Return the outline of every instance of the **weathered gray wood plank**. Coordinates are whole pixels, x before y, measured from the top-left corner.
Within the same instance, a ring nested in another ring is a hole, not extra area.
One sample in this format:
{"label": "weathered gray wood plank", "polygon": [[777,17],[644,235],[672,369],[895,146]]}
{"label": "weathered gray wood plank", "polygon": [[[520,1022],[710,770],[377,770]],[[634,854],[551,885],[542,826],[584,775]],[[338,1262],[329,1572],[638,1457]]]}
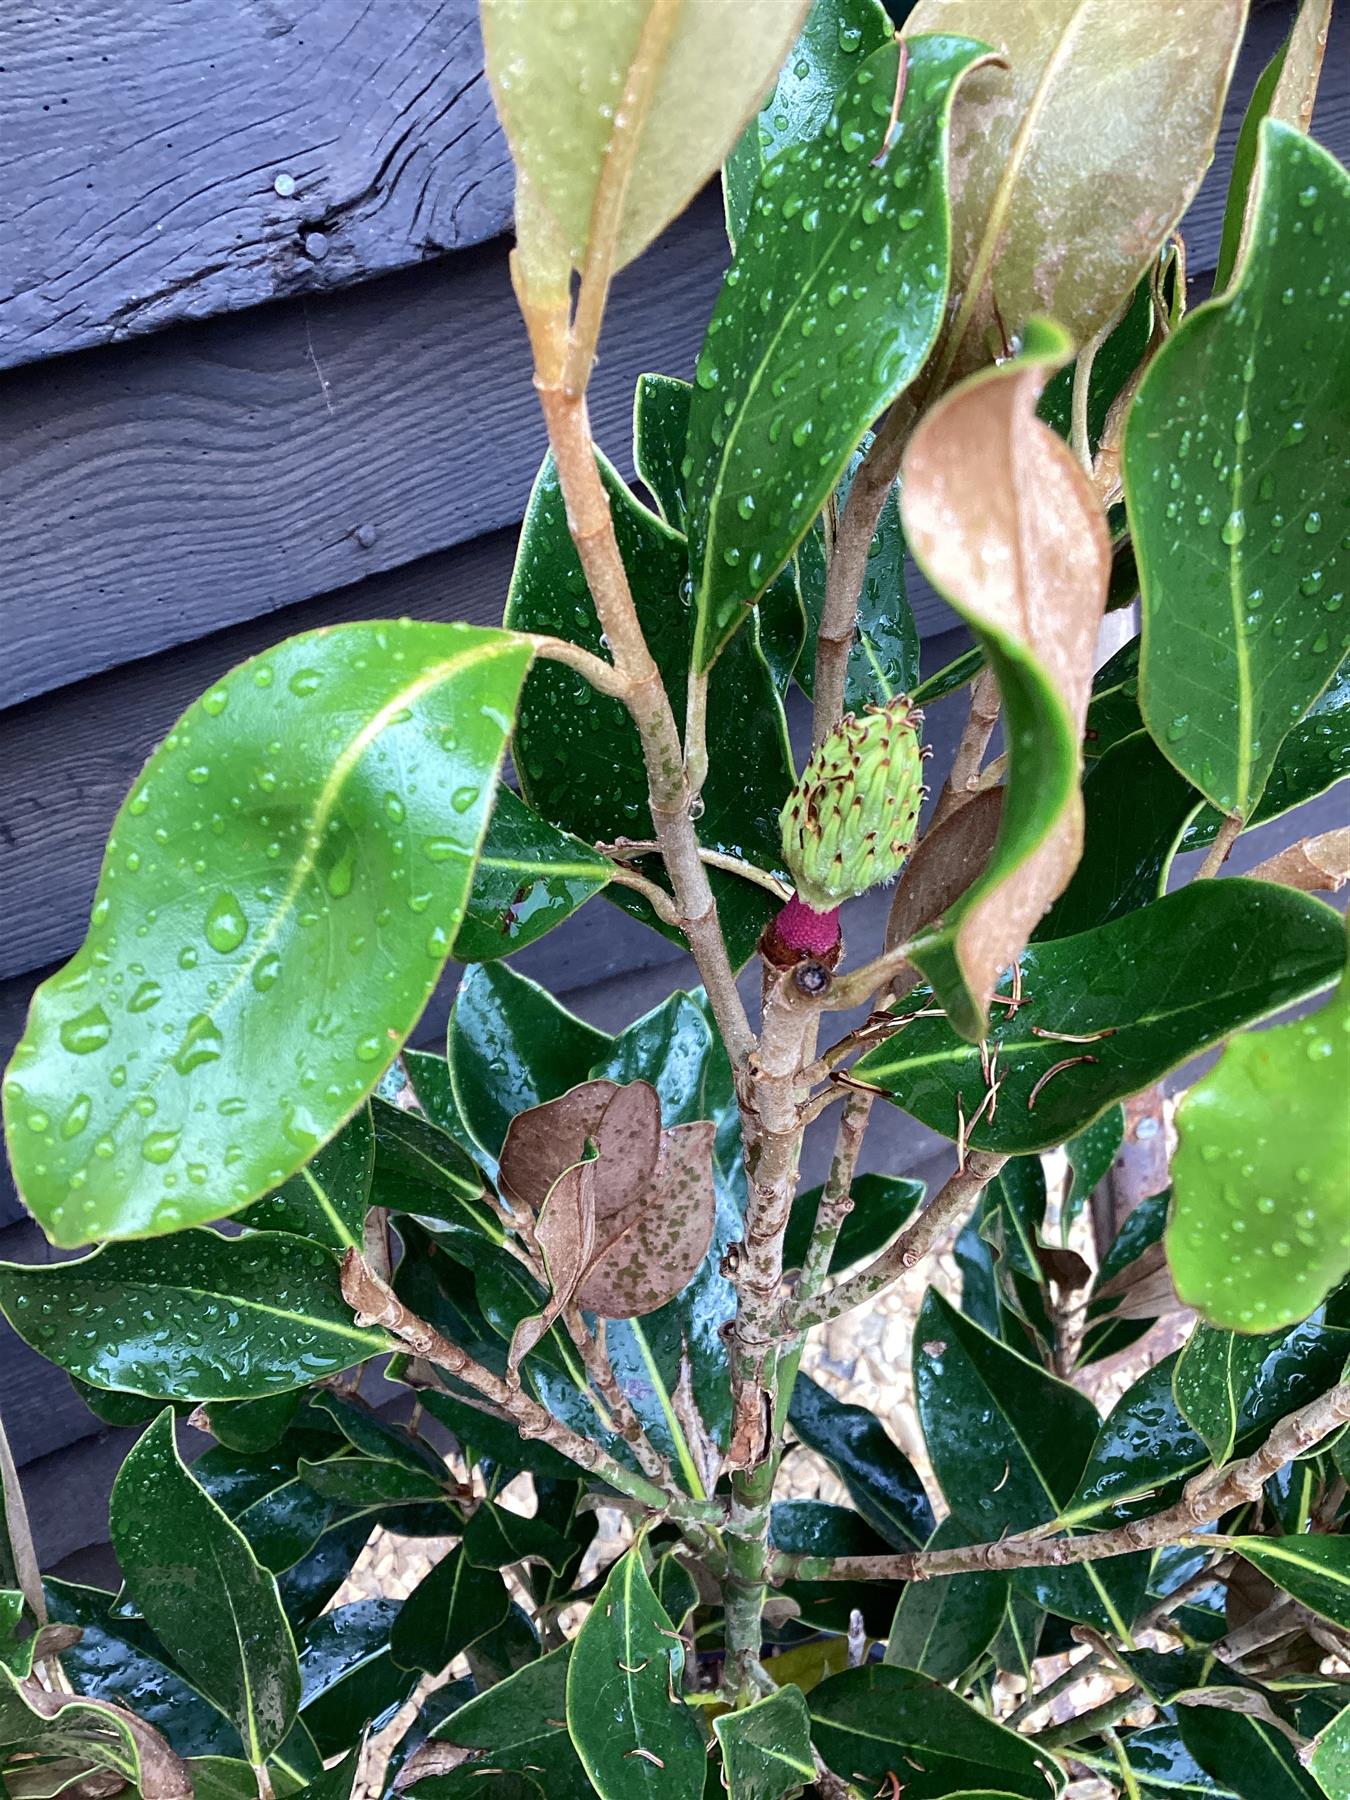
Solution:
{"label": "weathered gray wood plank", "polygon": [[[510,293],[504,244],[493,244],[338,294],[192,327],[0,376],[0,509],[7,520],[7,580],[0,598],[0,707],[418,558],[519,519],[542,454],[543,436],[524,337]],[[634,379],[644,367],[688,368],[727,257],[718,205],[708,195],[617,285],[594,402],[598,436],[620,461],[627,461]]]}
{"label": "weathered gray wood plank", "polygon": [[300,292],[317,292],[493,236],[510,222],[511,174],[483,75],[475,0],[101,0],[97,6],[4,8],[0,24],[6,178],[0,197],[5,276],[0,288],[0,365],[21,362]]}

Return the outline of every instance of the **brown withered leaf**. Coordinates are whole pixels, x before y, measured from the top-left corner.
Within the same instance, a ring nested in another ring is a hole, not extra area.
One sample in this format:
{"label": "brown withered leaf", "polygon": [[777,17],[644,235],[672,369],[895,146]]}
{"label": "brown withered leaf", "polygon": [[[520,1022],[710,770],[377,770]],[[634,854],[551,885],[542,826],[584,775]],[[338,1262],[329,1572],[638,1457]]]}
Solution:
{"label": "brown withered leaf", "polygon": [[[938,920],[984,871],[997,837],[1002,809],[1002,788],[990,788],[974,794],[955,812],[922,839],[906,867],[892,905],[886,929],[885,948],[891,951],[917,935],[920,930]],[[922,980],[921,972],[912,964],[905,964],[893,979],[892,993],[900,999]]]}
{"label": "brown withered leaf", "polygon": [[1249,873],[1251,878],[1274,882],[1308,892],[1337,892],[1350,878],[1350,827],[1342,827],[1295,843],[1254,867]]}
{"label": "brown withered leaf", "polygon": [[576,1297],[577,1289],[594,1254],[596,1211],[594,1185],[599,1163],[592,1159],[569,1166],[555,1181],[538,1215],[536,1237],[544,1256],[551,1291],[549,1301],[540,1314],[520,1320],[513,1333],[508,1354],[508,1369],[513,1375],[524,1356],[530,1352]]}
{"label": "brown withered leaf", "polygon": [[616,1179],[630,1183],[650,1175],[657,1163],[661,1129],[660,1104],[654,1089],[643,1081],[622,1088],[610,1080],[598,1079],[580,1084],[558,1098],[515,1116],[508,1130],[499,1162],[503,1193],[512,1205],[537,1215],[561,1171],[584,1160],[588,1143],[594,1144],[607,1165],[601,1183]]}
{"label": "brown withered leaf", "polygon": [[929,978],[955,1029],[973,1041],[984,1035],[989,1000],[998,979],[1020,953],[1044,912],[1069,882],[1082,849],[1081,736],[1110,571],[1110,543],[1104,517],[1085,472],[1061,438],[1035,416],[1046,380],[1067,358],[1071,346],[1059,327],[1033,320],[1024,356],[965,381],[925,416],[904,459],[902,511],[907,541],[926,573],[980,637],[1002,693],[1009,753],[999,832],[985,871],[948,912],[943,928],[920,939],[913,958]]}
{"label": "brown withered leaf", "polygon": [[952,122],[953,293],[961,298],[938,360],[938,370],[958,376],[987,361],[1005,332],[1016,336],[1036,313],[1056,318],[1080,346],[1102,329],[1136,283],[1190,202],[1212,158],[1226,91],[1247,15],[1247,0],[1172,0],[1166,5],[1118,5],[1115,0],[1027,0],[992,8],[986,0],[919,0],[904,26],[906,34],[954,33],[984,40],[1002,53],[1006,65],[980,68],[966,80]]}
{"label": "brown withered leaf", "polygon": [[707,1253],[712,1237],[716,1206],[712,1175],[712,1151],[716,1126],[705,1120],[663,1131],[657,1167],[647,1189],[605,1215],[597,1208],[595,1253],[577,1295],[582,1306],[606,1318],[627,1318],[652,1312],[676,1296],[692,1278]]}
{"label": "brown withered leaf", "polygon": [[[154,1728],[132,1712],[112,1702],[91,1697],[56,1694],[45,1689],[32,1677],[15,1685],[25,1705],[38,1716],[89,1741],[89,1762],[97,1766],[101,1761],[98,1739],[106,1730],[110,1748],[120,1761],[128,1743],[133,1744],[140,1774],[139,1790],[144,1800],[191,1800],[193,1785],[188,1767]],[[109,1791],[93,1768],[89,1773],[99,1792]]]}

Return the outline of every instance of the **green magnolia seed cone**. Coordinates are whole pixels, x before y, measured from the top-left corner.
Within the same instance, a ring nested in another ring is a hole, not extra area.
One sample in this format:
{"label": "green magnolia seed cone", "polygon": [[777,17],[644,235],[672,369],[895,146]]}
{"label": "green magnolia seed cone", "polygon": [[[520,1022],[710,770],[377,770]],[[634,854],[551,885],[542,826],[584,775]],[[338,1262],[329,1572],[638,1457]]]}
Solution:
{"label": "green magnolia seed cone", "polygon": [[861,718],[849,713],[815,751],[780,813],[784,857],[803,902],[820,913],[897,876],[911,847],[923,798],[922,765],[926,754],[918,741],[922,716],[903,695],[881,707],[869,706]]}

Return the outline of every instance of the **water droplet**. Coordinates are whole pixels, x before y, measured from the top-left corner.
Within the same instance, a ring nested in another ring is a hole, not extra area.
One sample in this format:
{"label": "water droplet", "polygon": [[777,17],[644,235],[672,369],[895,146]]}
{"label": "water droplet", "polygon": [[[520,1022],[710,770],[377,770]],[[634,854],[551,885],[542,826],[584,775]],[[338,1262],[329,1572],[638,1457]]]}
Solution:
{"label": "water droplet", "polygon": [[67,1110],[61,1126],[61,1134],[63,1138],[69,1140],[79,1135],[88,1125],[92,1109],[92,1102],[89,1094],[81,1093],[75,1096]]}
{"label": "water droplet", "polygon": [[1169,742],[1176,743],[1186,736],[1189,726],[1189,716],[1185,714],[1178,714],[1170,721],[1166,728],[1166,736]]}
{"label": "water droplet", "polygon": [[250,979],[256,992],[265,993],[275,986],[280,977],[282,964],[280,956],[274,953],[269,953],[261,958],[253,968]]}
{"label": "water droplet", "polygon": [[393,791],[387,791],[384,796],[384,809],[388,818],[396,824],[402,823],[406,817],[406,807],[401,797]]}
{"label": "water droplet", "polygon": [[305,697],[315,692],[321,684],[323,678],[321,672],[310,668],[297,670],[290,678],[288,684],[290,691],[298,697]]}
{"label": "water droplet", "polygon": [[248,923],[242,907],[234,895],[227,891],[221,893],[213,903],[207,915],[204,929],[207,944],[219,954],[228,954],[240,946],[247,935]]}
{"label": "water droplet", "polygon": [[141,1153],[144,1160],[156,1165],[166,1164],[172,1159],[178,1147],[181,1137],[181,1130],[163,1130],[147,1133],[142,1142]]}
{"label": "water droplet", "polygon": [[478,799],[480,791],[476,786],[461,786],[453,791],[451,798],[451,804],[454,811],[459,814],[463,814],[469,811]]}
{"label": "water droplet", "polygon": [[111,1034],[110,1021],[102,1006],[97,1004],[84,1012],[62,1023],[59,1029],[60,1041],[65,1049],[75,1054],[89,1053],[105,1046]]}
{"label": "water droplet", "polygon": [[162,999],[162,989],[158,983],[149,979],[139,984],[127,1003],[127,1010],[133,1013],[141,1013],[152,1009]]}
{"label": "water droplet", "polygon": [[202,1065],[220,1059],[224,1049],[223,1036],[209,1015],[202,1013],[191,1018],[182,1044],[172,1059],[174,1068],[181,1074],[186,1075]]}
{"label": "water droplet", "polygon": [[209,690],[202,696],[201,703],[203,710],[210,716],[214,717],[223,712],[228,702],[229,696],[228,689],[222,686]]}
{"label": "water droplet", "polygon": [[1245,518],[1242,509],[1233,509],[1221,529],[1221,538],[1226,545],[1234,546],[1242,542],[1245,535]]}
{"label": "water droplet", "polygon": [[387,1045],[377,1036],[369,1036],[358,1041],[355,1047],[354,1053],[358,1061],[369,1063],[378,1060],[387,1053]]}

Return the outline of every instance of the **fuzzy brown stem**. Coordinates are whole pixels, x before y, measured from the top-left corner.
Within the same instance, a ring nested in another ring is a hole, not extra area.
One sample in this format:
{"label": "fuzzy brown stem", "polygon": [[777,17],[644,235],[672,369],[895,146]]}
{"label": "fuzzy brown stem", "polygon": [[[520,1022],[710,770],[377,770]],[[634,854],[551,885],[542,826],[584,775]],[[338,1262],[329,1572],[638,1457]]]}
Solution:
{"label": "fuzzy brown stem", "polygon": [[785,1307],[778,1323],[782,1333],[798,1333],[836,1318],[871,1299],[926,1257],[969,1209],[1007,1160],[1006,1156],[977,1152],[970,1155],[964,1168],[955,1172],[908,1228],[869,1264],[818,1298],[805,1297]]}
{"label": "fuzzy brown stem", "polygon": [[0,1418],[0,1549],[6,1537],[13,1559],[15,1580],[38,1627],[47,1625],[48,1617],[41,1575],[21,1485],[7,1435]]}
{"label": "fuzzy brown stem", "polygon": [[722,1510],[711,1503],[693,1501],[673,1488],[666,1490],[609,1457],[599,1445],[571,1430],[521,1388],[513,1386],[481,1364],[411,1311],[354,1249],[342,1260],[342,1294],[362,1323],[384,1328],[414,1355],[450,1373],[481,1394],[512,1421],[523,1438],[543,1441],[609,1486],[679,1522],[719,1523]]}
{"label": "fuzzy brown stem", "polygon": [[1244,821],[1240,814],[1230,814],[1224,818],[1216,837],[1194,879],[1203,880],[1216,877],[1225,862],[1243,829]]}
{"label": "fuzzy brown stem", "polygon": [[597,1391],[605,1402],[619,1434],[629,1446],[643,1473],[666,1492],[677,1491],[677,1484],[668,1461],[654,1448],[615,1373],[607,1352],[604,1319],[598,1320],[595,1335],[588,1330],[579,1305],[565,1310],[565,1323]]}
{"label": "fuzzy brown stem", "polygon": [[850,1191],[874,1101],[874,1095],[856,1091],[849,1094],[839,1120],[831,1163],[818,1208],[810,1244],[797,1287],[799,1303],[817,1294],[826,1279],[841,1229],[853,1206]]}
{"label": "fuzzy brown stem", "polygon": [[985,667],[972,684],[968,715],[949,773],[927,828],[930,833],[969,800],[978,783],[985,754],[1000,714],[1002,700],[993,671]]}
{"label": "fuzzy brown stem", "polygon": [[1211,1471],[1190,1483],[1181,1501],[1160,1513],[1102,1533],[1071,1538],[1046,1536],[1052,1525],[985,1544],[949,1550],[875,1557],[817,1558],[806,1556],[776,1557],[771,1578],[850,1581],[917,1580],[976,1571],[1065,1566],[1110,1558],[1183,1540],[1232,1509],[1258,1497],[1266,1480],[1350,1420],[1350,1382],[1343,1382],[1277,1424],[1265,1443],[1253,1454],[1218,1471]]}

